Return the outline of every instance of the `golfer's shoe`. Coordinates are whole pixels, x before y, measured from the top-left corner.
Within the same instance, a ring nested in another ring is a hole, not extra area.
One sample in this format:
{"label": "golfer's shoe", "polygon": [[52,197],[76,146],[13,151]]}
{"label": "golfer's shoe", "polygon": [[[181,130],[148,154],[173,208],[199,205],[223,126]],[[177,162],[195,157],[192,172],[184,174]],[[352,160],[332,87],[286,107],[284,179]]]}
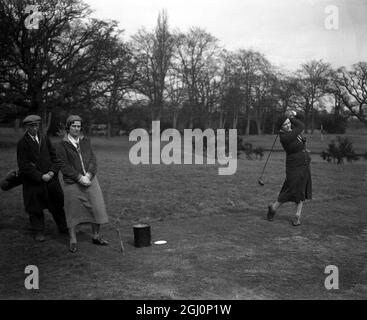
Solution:
{"label": "golfer's shoe", "polygon": [[78,249],[77,244],[78,243],[70,243],[69,246],[69,251],[73,253],[77,252]]}
{"label": "golfer's shoe", "polygon": [[275,215],[276,211],[272,209],[272,206],[270,205],[268,206],[268,210],[267,217],[268,221],[272,221]]}

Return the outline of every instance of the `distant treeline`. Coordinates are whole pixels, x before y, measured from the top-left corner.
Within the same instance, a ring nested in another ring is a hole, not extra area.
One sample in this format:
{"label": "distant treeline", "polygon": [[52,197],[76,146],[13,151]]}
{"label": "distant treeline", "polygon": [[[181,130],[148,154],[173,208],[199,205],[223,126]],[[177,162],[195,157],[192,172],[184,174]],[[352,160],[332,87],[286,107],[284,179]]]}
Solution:
{"label": "distant treeline", "polygon": [[0,3],[0,122],[17,122],[28,114],[35,113],[43,117],[45,129],[52,133],[59,131],[68,114],[77,113],[83,117],[86,131],[92,124],[105,123],[109,136],[138,127],[149,128],[152,120],[160,120],[164,127],[183,128],[236,128],[243,134],[275,133],[276,118],[290,108],[297,110],[304,118],[307,132],[321,129],[331,133],[344,133],[348,117],[354,117],[366,125],[367,89],[367,62],[360,62],[352,66],[333,69],[328,63],[321,60],[305,61],[296,72],[282,71],[258,51],[243,49],[231,51],[219,46],[218,39],[200,27],[193,27],[186,31],[172,30],[169,26],[167,12],[161,11],[158,16],[156,27],[152,30],[141,29],[129,39],[125,39],[118,23],[91,18],[90,8],[80,0],[39,0],[33,1],[42,16],[41,20],[34,19],[31,25],[25,1],[7,0]]}

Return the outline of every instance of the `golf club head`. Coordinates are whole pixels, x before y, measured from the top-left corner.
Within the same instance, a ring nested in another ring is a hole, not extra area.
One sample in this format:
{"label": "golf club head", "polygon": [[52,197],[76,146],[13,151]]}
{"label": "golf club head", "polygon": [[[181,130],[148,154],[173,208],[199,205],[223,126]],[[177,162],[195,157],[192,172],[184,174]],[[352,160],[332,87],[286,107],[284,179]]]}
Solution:
{"label": "golf club head", "polygon": [[259,185],[264,186],[264,183],[262,179],[259,179],[258,181]]}

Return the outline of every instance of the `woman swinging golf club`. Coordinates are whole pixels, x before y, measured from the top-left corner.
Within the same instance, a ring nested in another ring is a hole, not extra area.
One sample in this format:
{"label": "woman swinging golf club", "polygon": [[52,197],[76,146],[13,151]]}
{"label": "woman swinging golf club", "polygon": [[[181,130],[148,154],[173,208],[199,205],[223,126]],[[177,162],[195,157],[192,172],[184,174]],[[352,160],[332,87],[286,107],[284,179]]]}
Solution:
{"label": "woman swinging golf club", "polygon": [[307,199],[312,199],[312,187],[310,167],[310,163],[311,159],[308,151],[306,148],[306,140],[303,136],[304,125],[300,120],[295,118],[297,112],[293,111],[287,111],[285,115],[279,118],[277,124],[277,128],[279,131],[279,137],[283,148],[286,153],[286,177],[277,200],[268,206],[267,220],[272,221],[278,208],[285,202],[295,202],[296,206],[296,218],[292,221],[292,225],[296,226],[300,225],[300,221],[303,202]]}

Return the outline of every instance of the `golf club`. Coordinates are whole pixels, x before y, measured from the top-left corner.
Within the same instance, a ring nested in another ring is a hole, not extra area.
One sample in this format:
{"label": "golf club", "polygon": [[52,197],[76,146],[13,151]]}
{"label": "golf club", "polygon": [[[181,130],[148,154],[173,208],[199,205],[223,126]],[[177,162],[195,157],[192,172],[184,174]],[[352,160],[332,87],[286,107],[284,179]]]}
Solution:
{"label": "golf club", "polygon": [[272,153],[274,146],[279,134],[277,134],[274,141],[270,151],[269,153],[265,164],[260,177],[258,180],[259,185],[264,186],[264,183],[262,179],[265,169],[269,159],[271,153]]}
{"label": "golf club", "polygon": [[121,235],[120,231],[117,227],[116,230],[118,234],[120,242],[120,249],[123,255],[124,255],[124,250],[125,252],[124,248],[123,243],[121,236]]}

